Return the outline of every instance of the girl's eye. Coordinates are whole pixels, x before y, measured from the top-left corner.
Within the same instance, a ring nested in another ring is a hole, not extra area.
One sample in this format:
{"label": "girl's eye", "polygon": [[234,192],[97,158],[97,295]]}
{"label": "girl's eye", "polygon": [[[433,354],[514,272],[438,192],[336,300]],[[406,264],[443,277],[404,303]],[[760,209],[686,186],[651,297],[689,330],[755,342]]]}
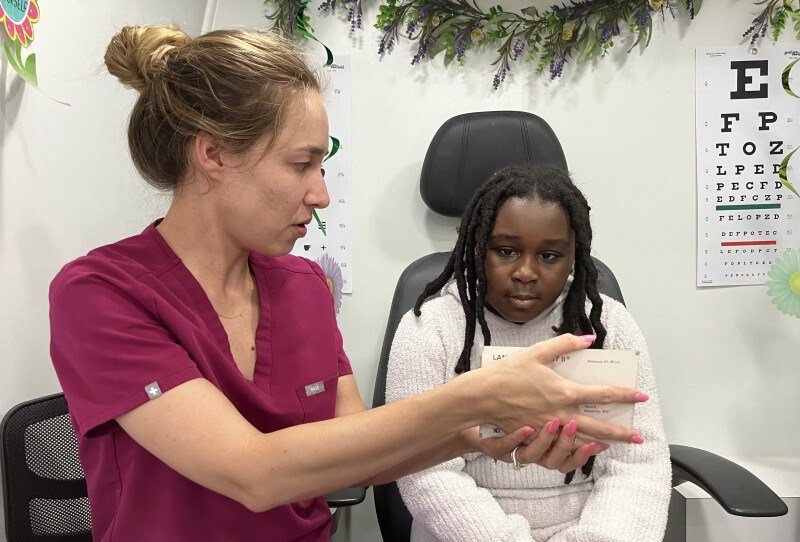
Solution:
{"label": "girl's eye", "polygon": [[497,249],[498,254],[503,257],[509,257],[513,256],[516,252],[512,249],[508,248],[502,248],[502,247]]}
{"label": "girl's eye", "polygon": [[557,260],[560,256],[558,253],[547,252],[540,255],[541,259],[545,261],[550,262]]}

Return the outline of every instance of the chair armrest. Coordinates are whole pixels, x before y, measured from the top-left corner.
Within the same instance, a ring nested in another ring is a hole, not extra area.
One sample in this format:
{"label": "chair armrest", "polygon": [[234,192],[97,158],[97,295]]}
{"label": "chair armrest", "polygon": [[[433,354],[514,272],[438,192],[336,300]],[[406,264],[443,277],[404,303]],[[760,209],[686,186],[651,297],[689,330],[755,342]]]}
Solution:
{"label": "chair armrest", "polygon": [[673,487],[685,481],[693,483],[705,491],[730,514],[749,517],[770,517],[786,515],[788,511],[786,504],[763,482],[748,470],[725,458],[701,449],[680,445],[669,445],[673,476]]}
{"label": "chair armrest", "polygon": [[366,494],[367,487],[355,487],[353,488],[346,488],[335,491],[326,495],[327,503],[330,508],[337,508],[356,505],[364,501]]}

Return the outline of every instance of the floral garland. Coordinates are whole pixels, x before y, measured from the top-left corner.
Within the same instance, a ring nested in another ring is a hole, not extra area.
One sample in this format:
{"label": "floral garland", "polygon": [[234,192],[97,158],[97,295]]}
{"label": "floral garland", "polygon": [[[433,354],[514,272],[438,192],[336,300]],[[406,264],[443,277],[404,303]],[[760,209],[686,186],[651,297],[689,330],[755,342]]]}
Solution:
{"label": "floral garland", "polygon": [[[517,61],[533,62],[537,74],[547,71],[552,79],[560,77],[567,62],[573,60],[578,63],[594,56],[604,56],[614,44],[614,39],[628,32],[634,39],[629,51],[638,46],[647,47],[652,35],[653,17],[675,18],[679,9],[686,11],[691,20],[700,10],[702,0],[584,0],[540,10],[533,6],[524,8],[518,13],[505,10],[499,5],[484,11],[471,0],[380,0],[381,4],[374,27],[383,32],[378,48],[378,55],[389,54],[402,37],[419,43],[411,64],[443,54],[445,66],[455,61],[461,65],[465,64],[467,52],[488,47],[496,48],[497,56],[492,64],[497,66],[492,88],[497,89]],[[790,19],[793,23],[796,36],[800,41],[800,6],[794,8],[795,0],[761,0],[754,3],[764,7],[743,35],[753,45],[771,31],[770,37],[776,41]],[[273,26],[289,36],[314,39],[307,9],[309,0],[264,0],[264,4],[275,9],[266,17],[273,22]],[[318,10],[323,13],[335,13],[338,4],[345,10],[351,33],[362,26],[362,0],[323,0]]]}

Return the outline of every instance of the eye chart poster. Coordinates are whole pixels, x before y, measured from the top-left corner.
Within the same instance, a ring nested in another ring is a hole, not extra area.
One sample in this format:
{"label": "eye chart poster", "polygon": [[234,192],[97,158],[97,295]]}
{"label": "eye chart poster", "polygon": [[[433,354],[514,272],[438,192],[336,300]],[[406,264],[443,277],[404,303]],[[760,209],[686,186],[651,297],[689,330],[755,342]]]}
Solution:
{"label": "eye chart poster", "polygon": [[791,159],[800,141],[800,50],[769,45],[757,50],[744,47],[721,47],[696,49],[696,130],[697,152],[698,230],[697,287],[765,284],[770,266],[775,258],[792,248],[800,247],[800,199],[781,183],[781,171],[795,187],[800,186],[800,157]]}
{"label": "eye chart poster", "polygon": [[305,237],[297,241],[292,254],[313,260],[320,264],[332,286],[336,299],[340,293],[352,293],[353,282],[352,277],[352,230],[349,191],[351,145],[350,126],[350,57],[337,55],[331,65],[327,67],[328,81],[325,103],[328,115],[330,135],[338,140],[339,146],[334,154],[332,143],[329,156],[322,165],[330,198],[330,204],[326,209],[317,209]]}

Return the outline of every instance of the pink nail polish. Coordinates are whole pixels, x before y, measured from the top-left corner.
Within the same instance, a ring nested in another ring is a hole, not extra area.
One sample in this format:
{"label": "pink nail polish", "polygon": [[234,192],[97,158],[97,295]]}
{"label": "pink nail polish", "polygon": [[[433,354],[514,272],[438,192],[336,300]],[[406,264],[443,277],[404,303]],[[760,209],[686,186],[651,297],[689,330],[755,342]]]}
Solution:
{"label": "pink nail polish", "polygon": [[594,452],[596,445],[596,443],[592,442],[586,446],[585,451],[586,455],[590,455]]}
{"label": "pink nail polish", "polygon": [[556,434],[560,425],[560,421],[557,419],[553,419],[548,423],[546,427],[548,432],[551,434]]}
{"label": "pink nail polish", "polygon": [[529,427],[525,427],[527,428],[523,429],[523,435],[524,437],[528,437],[534,433],[535,432],[534,428]]}
{"label": "pink nail polish", "polygon": [[645,440],[642,436],[638,435],[634,435],[631,440],[632,443],[637,444],[641,444],[645,442]]}
{"label": "pink nail polish", "polygon": [[577,425],[578,425],[576,420],[571,420],[565,427],[565,432],[567,436],[572,437],[576,434],[577,430]]}
{"label": "pink nail polish", "polygon": [[649,395],[646,394],[646,393],[640,392],[636,394],[635,399],[638,402],[644,402],[648,400],[649,400]]}
{"label": "pink nail polish", "polygon": [[579,337],[585,341],[585,342],[590,344],[594,343],[596,339],[596,335],[594,334],[586,334],[588,335],[583,335]]}

